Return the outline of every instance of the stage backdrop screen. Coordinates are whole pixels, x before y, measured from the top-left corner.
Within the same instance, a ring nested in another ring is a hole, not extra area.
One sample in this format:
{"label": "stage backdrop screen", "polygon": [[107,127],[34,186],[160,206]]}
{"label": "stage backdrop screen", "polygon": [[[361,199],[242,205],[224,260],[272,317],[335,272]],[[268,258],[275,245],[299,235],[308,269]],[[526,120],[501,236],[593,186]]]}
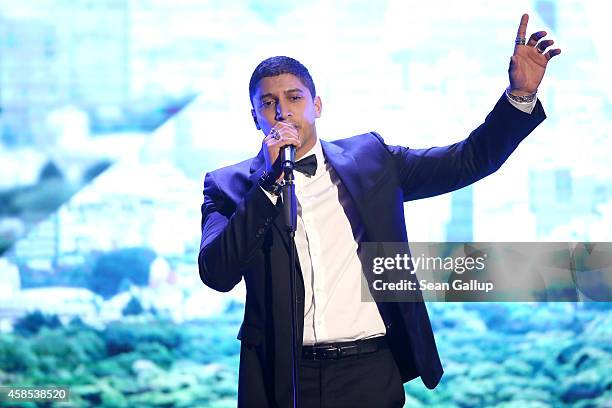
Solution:
{"label": "stage backdrop screen", "polygon": [[[243,281],[229,293],[217,293],[202,284],[196,263],[200,247],[203,178],[206,172],[255,156],[264,135],[254,127],[248,90],[249,76],[260,61],[274,55],[290,55],[308,66],[323,102],[323,113],[316,126],[320,139],[332,140],[375,130],[389,143],[419,148],[459,142],[481,123],[508,86],[508,65],[521,14],[530,13],[528,33],[544,29],[564,52],[550,63],[538,95],[548,116],[494,175],[456,192],[405,204],[406,224],[411,242],[608,242],[612,240],[612,79],[612,48],[608,6],[605,1],[547,0],[489,2],[482,0],[424,2],[399,0],[311,1],[89,0],[7,0],[0,3],[0,386],[69,386],[73,406],[178,406],[231,407],[236,405],[240,342],[236,338],[243,317],[245,295]],[[445,373],[437,389],[429,390],[417,379],[405,385],[407,406],[488,407],[606,406],[612,403],[612,313],[608,302],[583,302],[427,303]]]}

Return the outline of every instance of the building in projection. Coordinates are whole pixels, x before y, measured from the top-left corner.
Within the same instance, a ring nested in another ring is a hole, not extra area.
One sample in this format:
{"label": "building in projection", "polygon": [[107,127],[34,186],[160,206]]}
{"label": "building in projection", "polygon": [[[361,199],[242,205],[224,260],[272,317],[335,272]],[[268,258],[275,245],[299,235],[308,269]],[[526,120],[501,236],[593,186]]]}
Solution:
{"label": "building in projection", "polygon": [[103,1],[73,0],[48,0],[42,8],[37,0],[25,0],[0,7],[0,142],[10,146],[54,146],[47,130],[47,115],[55,109],[68,105],[78,107],[89,115],[93,132],[143,129],[152,130],[177,111],[199,90],[199,78],[224,71],[219,62],[226,53],[223,43],[223,33],[193,28],[216,13],[222,19],[224,14],[216,12],[214,5],[198,1],[185,2],[109,0]]}
{"label": "building in projection", "polygon": [[35,227],[25,238],[18,241],[11,252],[11,257],[15,263],[51,270],[59,266],[82,263],[89,253],[131,247],[151,247],[156,253],[175,258],[197,257],[197,244],[199,240],[197,224],[192,224],[191,220],[198,219],[198,207],[184,204],[199,199],[193,195],[199,190],[199,186],[184,176],[167,163],[137,166],[121,163],[106,173],[72,198],[50,217]]}

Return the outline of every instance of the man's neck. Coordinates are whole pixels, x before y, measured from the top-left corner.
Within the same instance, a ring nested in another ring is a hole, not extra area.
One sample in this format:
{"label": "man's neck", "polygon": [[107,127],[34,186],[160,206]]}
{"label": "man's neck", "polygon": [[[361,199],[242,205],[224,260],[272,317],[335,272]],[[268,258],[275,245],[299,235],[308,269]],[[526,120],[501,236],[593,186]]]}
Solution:
{"label": "man's neck", "polygon": [[316,133],[311,139],[307,145],[303,145],[301,148],[296,151],[296,161],[300,159],[306,155],[309,151],[311,151],[316,144],[317,142],[317,138]]}

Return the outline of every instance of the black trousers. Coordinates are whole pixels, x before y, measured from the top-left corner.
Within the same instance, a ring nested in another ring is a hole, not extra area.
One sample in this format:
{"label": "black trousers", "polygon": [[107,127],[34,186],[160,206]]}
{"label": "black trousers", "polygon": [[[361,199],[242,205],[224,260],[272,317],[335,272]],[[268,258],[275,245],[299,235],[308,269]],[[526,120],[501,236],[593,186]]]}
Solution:
{"label": "black trousers", "polygon": [[388,408],[403,407],[405,400],[404,390],[399,371],[391,352],[387,348],[372,353],[336,359],[322,360],[309,360],[301,359],[300,380],[302,408]]}

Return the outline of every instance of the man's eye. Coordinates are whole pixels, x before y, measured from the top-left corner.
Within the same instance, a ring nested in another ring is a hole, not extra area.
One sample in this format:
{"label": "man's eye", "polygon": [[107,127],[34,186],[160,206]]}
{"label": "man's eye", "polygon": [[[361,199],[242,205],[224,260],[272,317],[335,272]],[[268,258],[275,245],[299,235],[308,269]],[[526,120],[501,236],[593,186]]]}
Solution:
{"label": "man's eye", "polygon": [[297,96],[292,96],[291,99],[292,101],[296,101],[300,99],[303,99],[301,98],[303,97],[299,96],[295,95]]}
{"label": "man's eye", "polygon": [[273,105],[274,103],[274,101],[263,101],[261,105],[263,107],[269,107]]}

